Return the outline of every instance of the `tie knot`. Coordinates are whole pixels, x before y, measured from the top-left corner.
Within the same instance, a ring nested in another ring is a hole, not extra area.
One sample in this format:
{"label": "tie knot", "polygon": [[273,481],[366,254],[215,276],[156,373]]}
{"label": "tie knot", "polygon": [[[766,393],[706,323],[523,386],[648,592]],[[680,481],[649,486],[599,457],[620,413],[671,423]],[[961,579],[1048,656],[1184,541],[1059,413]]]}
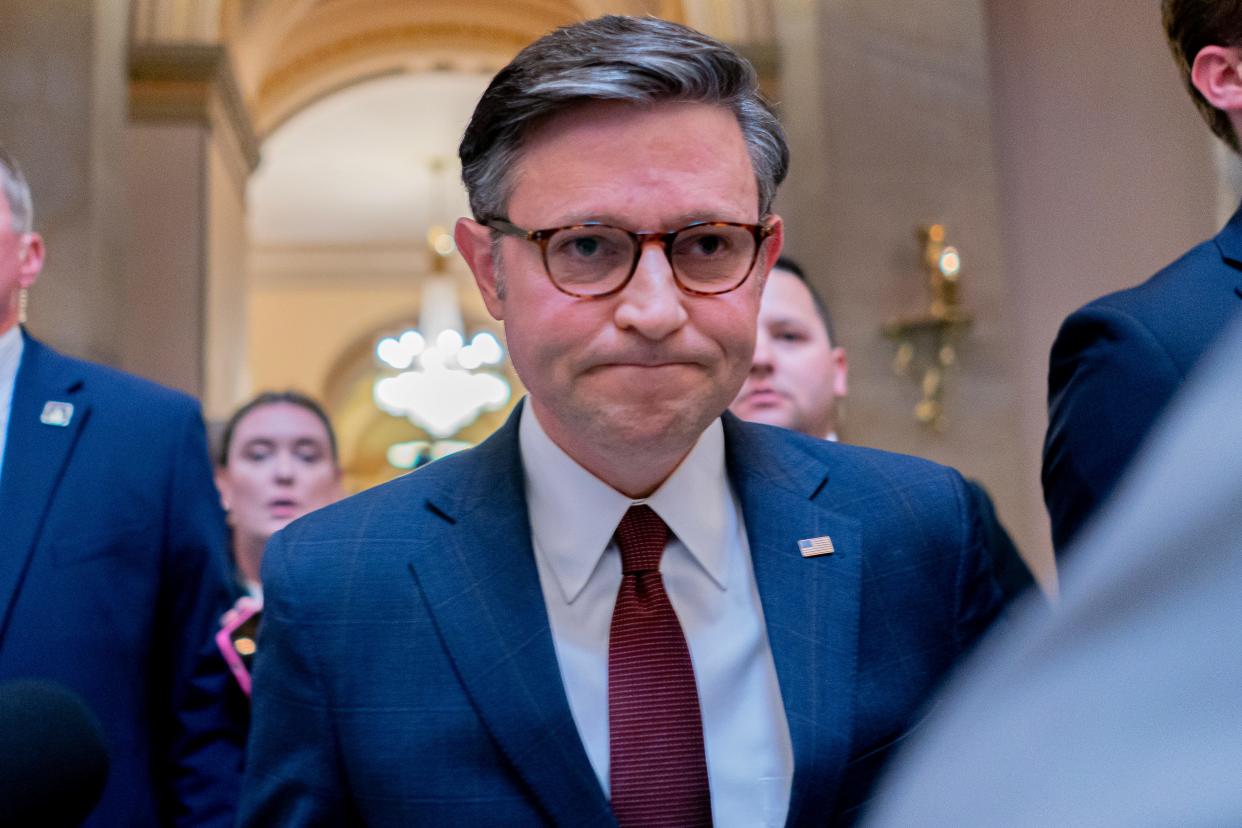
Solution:
{"label": "tie knot", "polygon": [[621,553],[623,574],[627,575],[658,570],[669,531],[663,520],[648,505],[638,505],[630,507],[616,529],[615,536]]}

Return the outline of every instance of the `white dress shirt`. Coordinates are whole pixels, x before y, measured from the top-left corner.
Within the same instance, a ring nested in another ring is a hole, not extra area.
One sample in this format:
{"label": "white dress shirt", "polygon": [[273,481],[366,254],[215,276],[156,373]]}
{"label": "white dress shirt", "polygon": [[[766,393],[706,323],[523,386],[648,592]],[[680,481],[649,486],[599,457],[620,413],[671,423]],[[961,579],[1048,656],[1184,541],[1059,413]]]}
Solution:
{"label": "white dress shirt", "polygon": [[793,771],[792,747],[741,513],[726,474],[723,427],[716,419],[674,473],[648,499],[634,501],[592,475],[564,452],[544,433],[530,404],[522,409],[519,435],[533,545],[560,670],[574,720],[588,756],[606,795],[609,791],[608,647],[611,618],[622,577],[618,547],[611,538],[624,513],[636,502],[646,502],[671,528],[661,566],[665,587],[686,636],[698,687],[715,826],[781,826],[787,815]]}
{"label": "white dress shirt", "polygon": [[19,368],[24,345],[19,326],[15,325],[0,336],[0,475],[2,475],[10,413],[17,372]]}

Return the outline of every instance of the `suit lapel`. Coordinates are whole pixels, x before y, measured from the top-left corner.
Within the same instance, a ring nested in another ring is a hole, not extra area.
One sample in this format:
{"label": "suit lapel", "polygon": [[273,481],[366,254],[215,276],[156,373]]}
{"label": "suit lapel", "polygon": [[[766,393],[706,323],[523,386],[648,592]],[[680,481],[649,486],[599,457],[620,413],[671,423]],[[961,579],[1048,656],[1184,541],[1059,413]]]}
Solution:
{"label": "suit lapel", "polygon": [[[837,789],[825,780],[841,779],[851,743],[860,610],[861,526],[856,519],[833,512],[816,501],[828,484],[824,464],[771,443],[768,432],[742,427],[731,415],[724,416],[730,476],[742,506],[761,601],[793,747],[794,777],[787,825],[822,823],[831,812]],[[832,554],[806,558],[799,551],[798,540],[828,536],[836,550]]]}
{"label": "suit lapel", "polygon": [[444,522],[441,531],[425,539],[411,566],[442,640],[475,707],[495,741],[556,825],[614,824],[612,814],[583,747],[565,695],[531,543],[518,441],[519,405],[502,430],[472,452],[458,488],[435,496],[425,505]]}
{"label": "suit lapel", "polygon": [[1232,286],[1237,298],[1242,299],[1242,207],[1240,207],[1227,224],[1215,238],[1223,258],[1233,267],[1232,278]]}
{"label": "suit lapel", "polygon": [[[0,646],[3,642],[14,601],[23,581],[51,503],[75,444],[90,413],[81,376],[71,370],[59,357],[23,333],[24,349],[14,388],[5,452],[3,473],[0,477],[0,521],[6,528],[0,535]],[[74,406],[72,417],[66,426],[47,425],[40,420],[47,401],[67,402]]]}

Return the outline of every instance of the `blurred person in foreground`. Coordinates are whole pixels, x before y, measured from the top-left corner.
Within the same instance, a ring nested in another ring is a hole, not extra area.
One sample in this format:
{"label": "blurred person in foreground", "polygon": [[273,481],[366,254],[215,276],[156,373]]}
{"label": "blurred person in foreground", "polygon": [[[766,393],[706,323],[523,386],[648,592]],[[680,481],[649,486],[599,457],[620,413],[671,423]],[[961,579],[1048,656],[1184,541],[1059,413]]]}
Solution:
{"label": "blurred person in foreground", "polygon": [[1188,382],[1091,526],[1080,535],[1063,569],[1059,607],[1052,615],[1027,605],[1008,628],[987,639],[947,690],[937,712],[913,739],[876,798],[870,828],[1002,826],[1016,828],[1052,826],[1209,828],[1242,825],[1242,703],[1242,599],[1242,314]]}
{"label": "blurred person in foreground", "polygon": [[[1054,545],[1059,555],[1110,493],[1156,419],[1232,316],[1242,309],[1242,208],[1214,238],[1199,245],[1141,285],[1099,298],[1067,317],[1052,348],[1049,372],[1049,422],[1044,448],[1042,477],[1045,500],[1051,520]],[[1237,153],[1242,112],[1242,0],[1162,0],[1163,20],[1168,40],[1186,86],[1213,132]]]}
{"label": "blurred person in foreground", "polygon": [[102,724],[111,763],[107,786],[87,826],[232,825],[240,780],[242,719],[227,703],[228,671],[210,643],[216,622],[230,600],[224,520],[213,484],[199,404],[186,395],[108,368],[61,355],[28,334],[19,323],[43,262],[43,241],[33,230],[30,191],[14,160],[0,149],[0,528],[0,679],[48,679],[78,693]]}
{"label": "blurred person in foreground", "polygon": [[314,399],[294,391],[262,392],[236,410],[225,425],[215,478],[232,532],[232,549],[237,579],[249,597],[262,603],[260,564],[264,548],[271,536],[294,520],[341,498],[341,473],[335,434],[325,411]]}
{"label": "blurred person in foreground", "polygon": [[757,92],[754,68],[725,44],[666,20],[609,16],[555,30],[525,49],[491,81],[463,137],[460,156],[474,219],[459,219],[455,237],[492,315],[504,322],[510,356],[529,393],[503,428],[482,444],[310,515],[273,536],[264,558],[265,617],[255,676],[253,729],[242,803],[242,825],[818,825],[850,822],[892,744],[912,725],[937,682],[993,619],[1000,598],[960,474],[934,464],[741,422],[725,413],[750,367],[762,285],[781,248],[782,223],[769,209],[789,160],[782,129]]}
{"label": "blurred person in foreground", "polygon": [[[797,262],[783,255],[776,263],[764,289],[759,312],[755,351],[749,374],[729,410],[744,420],[769,424],[834,441],[838,439],[839,404],[848,394],[848,361],[846,351],[837,342],[827,305]],[[984,522],[988,548],[992,555],[996,576],[1009,601],[1033,584],[1032,574],[996,514],[991,498],[979,483],[967,479],[968,490]]]}

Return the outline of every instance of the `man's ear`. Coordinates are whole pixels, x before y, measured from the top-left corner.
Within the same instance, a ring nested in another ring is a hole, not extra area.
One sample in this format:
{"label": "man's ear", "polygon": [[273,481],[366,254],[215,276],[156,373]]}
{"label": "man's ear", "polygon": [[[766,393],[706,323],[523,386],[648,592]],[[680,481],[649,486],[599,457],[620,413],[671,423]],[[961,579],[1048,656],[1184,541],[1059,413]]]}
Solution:
{"label": "man's ear", "polygon": [[24,288],[29,288],[34,284],[42,270],[44,259],[44,245],[41,237],[37,232],[24,233],[19,253],[18,271],[19,277],[19,285]]}
{"label": "man's ear", "polygon": [[490,315],[498,321],[503,321],[503,304],[501,300],[501,291],[499,270],[494,253],[491,232],[488,228],[469,218],[460,218],[455,225],[454,238],[457,248],[470,268]]}
{"label": "man's ear", "polygon": [[784,238],[783,227],[783,220],[779,215],[771,214],[766,218],[766,223],[773,228],[773,232],[763,242],[763,253],[761,257],[762,269],[756,273],[760,294],[771,272],[778,260],[783,247]]}
{"label": "man's ear", "polygon": [[832,348],[831,356],[835,369],[833,379],[833,394],[839,399],[848,396],[848,359],[844,347],[837,346]]}
{"label": "man's ear", "polygon": [[1216,45],[1210,45],[1202,48],[1195,57],[1190,74],[1192,84],[1213,107],[1234,115],[1242,113],[1242,52],[1239,48]]}

